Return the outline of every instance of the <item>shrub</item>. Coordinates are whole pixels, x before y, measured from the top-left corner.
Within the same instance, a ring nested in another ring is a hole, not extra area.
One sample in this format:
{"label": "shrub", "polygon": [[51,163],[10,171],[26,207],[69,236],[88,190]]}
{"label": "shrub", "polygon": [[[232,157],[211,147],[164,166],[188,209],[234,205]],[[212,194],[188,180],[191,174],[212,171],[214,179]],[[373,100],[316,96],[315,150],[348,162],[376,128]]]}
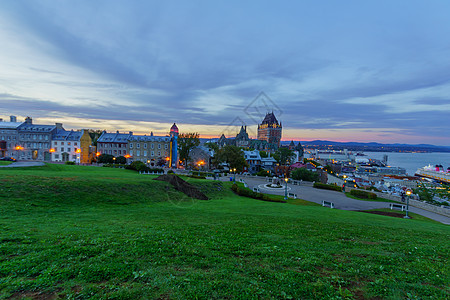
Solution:
{"label": "shrub", "polygon": [[269,174],[271,173],[266,170],[261,170],[255,174],[257,175],[255,176],[260,176],[265,177],[271,175]]}
{"label": "shrub", "polygon": [[291,178],[295,180],[314,181],[320,181],[319,175],[315,172],[308,170],[305,168],[297,168],[291,172]]}
{"label": "shrub", "polygon": [[68,165],[75,165],[75,162],[71,161],[66,161],[65,164]]}
{"label": "shrub", "polygon": [[354,189],[350,191],[350,194],[354,196],[359,198],[370,199],[376,199],[377,197],[378,196],[374,193],[361,190],[358,190]]}
{"label": "shrub", "polygon": [[169,174],[174,174],[174,171],[172,170],[170,170],[166,173]]}
{"label": "shrub", "polygon": [[334,185],[328,184],[326,184],[315,182],[313,185],[314,188],[325,189],[329,190],[333,190],[341,192],[342,191],[342,187]]}

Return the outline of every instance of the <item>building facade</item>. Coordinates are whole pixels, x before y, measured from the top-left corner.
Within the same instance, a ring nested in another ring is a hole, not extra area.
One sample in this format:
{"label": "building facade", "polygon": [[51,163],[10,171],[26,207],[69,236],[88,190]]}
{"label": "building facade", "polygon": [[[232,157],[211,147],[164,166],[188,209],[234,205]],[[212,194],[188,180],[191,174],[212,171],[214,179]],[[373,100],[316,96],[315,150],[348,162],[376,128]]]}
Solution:
{"label": "building facade", "polygon": [[8,122],[2,120],[4,119],[0,119],[0,157],[13,157],[17,159],[19,155],[20,148],[19,141],[19,137],[17,128],[24,123],[22,122],[17,122],[16,116],[10,116],[10,121]]}
{"label": "building facade", "polygon": [[91,147],[92,141],[87,130],[73,131],[74,130],[68,131],[62,129],[58,129],[55,133],[52,138],[52,147],[50,150],[52,158],[51,159],[52,161],[61,162],[72,161],[76,163],[82,163],[86,164],[91,162]]}
{"label": "building facade", "polygon": [[38,125],[32,123],[32,118],[28,117],[24,121],[17,129],[19,138],[17,147],[18,153],[16,159],[25,160],[32,160],[51,161],[51,154],[50,150],[52,137],[57,129],[63,129],[62,124],[57,122],[55,125]]}
{"label": "building facade", "polygon": [[128,153],[128,140],[133,134],[132,132],[126,133],[119,133],[119,130],[115,133],[108,133],[104,131],[97,141],[97,155],[106,154],[112,155],[116,157],[121,156],[127,157]]}
{"label": "building facade", "polygon": [[134,161],[141,161],[147,164],[152,167],[155,166],[169,166],[170,156],[171,136],[157,136],[149,135],[151,136],[141,135],[131,135],[128,139],[128,145],[127,149],[129,156],[128,160],[130,163]]}
{"label": "building facade", "polygon": [[258,126],[257,140],[262,140],[268,142],[268,143],[277,145],[277,147],[280,147],[280,143],[282,134],[282,126],[281,122],[279,123],[275,116],[273,112],[271,113],[267,113],[263,121]]}

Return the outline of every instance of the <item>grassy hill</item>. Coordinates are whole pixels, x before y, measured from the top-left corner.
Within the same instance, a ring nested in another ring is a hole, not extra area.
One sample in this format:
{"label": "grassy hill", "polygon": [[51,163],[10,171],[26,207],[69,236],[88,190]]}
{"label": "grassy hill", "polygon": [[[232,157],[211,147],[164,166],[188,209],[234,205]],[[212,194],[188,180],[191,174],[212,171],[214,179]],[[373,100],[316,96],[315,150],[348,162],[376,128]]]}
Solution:
{"label": "grassy hill", "polygon": [[65,298],[78,299],[99,298],[122,299],[155,298],[188,298],[375,299],[443,299],[449,296],[449,249],[450,227],[420,220],[409,220],[324,208],[298,201],[299,205],[265,202],[237,196],[229,190],[229,183],[218,184],[211,181],[189,179],[212,199],[194,200],[175,190],[163,182],[151,180],[153,176],[141,175],[129,170],[76,166],[48,165],[43,167],[16,169],[0,169],[0,298]]}

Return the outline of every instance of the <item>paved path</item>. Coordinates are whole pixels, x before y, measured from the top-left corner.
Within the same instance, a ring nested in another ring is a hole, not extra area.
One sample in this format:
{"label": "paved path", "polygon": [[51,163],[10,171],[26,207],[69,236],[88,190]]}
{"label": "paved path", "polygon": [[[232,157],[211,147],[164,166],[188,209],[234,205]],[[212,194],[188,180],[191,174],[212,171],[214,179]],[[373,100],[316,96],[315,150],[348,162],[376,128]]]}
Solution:
{"label": "paved path", "polygon": [[[343,193],[329,190],[318,189],[308,186],[300,186],[288,184],[288,193],[296,193],[298,198],[320,204],[324,201],[333,202],[336,209],[359,211],[357,210],[366,210],[384,208],[389,208],[389,203],[387,202],[363,201],[350,198]],[[265,179],[242,177],[239,176],[235,178],[242,178],[252,190],[254,187],[258,187],[262,193],[281,195],[285,195],[285,189],[272,189],[264,187],[268,183]],[[409,211],[429,218],[445,224],[450,224],[450,218],[445,216],[414,207],[410,206]]]}
{"label": "paved path", "polygon": [[38,166],[42,166],[46,165],[42,162],[26,161],[17,161],[8,165],[4,165],[0,166],[1,167],[5,168],[20,167],[31,167]]}

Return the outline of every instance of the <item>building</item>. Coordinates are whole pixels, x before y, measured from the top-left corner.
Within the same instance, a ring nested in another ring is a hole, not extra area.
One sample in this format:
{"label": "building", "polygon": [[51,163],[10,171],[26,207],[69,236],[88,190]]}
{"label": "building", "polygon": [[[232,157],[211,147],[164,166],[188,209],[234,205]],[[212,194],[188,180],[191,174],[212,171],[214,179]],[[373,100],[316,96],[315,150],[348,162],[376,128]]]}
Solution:
{"label": "building", "polygon": [[18,159],[19,155],[20,148],[19,143],[19,137],[17,128],[24,123],[22,122],[17,122],[16,116],[10,116],[10,121],[8,122],[2,120],[4,119],[0,119],[0,157],[13,157]]}
{"label": "building", "polygon": [[258,150],[254,150],[252,151],[244,151],[244,157],[248,165],[248,172],[252,174],[253,174],[261,170],[261,158],[260,154]]}
{"label": "building", "polygon": [[38,160],[51,161],[51,154],[50,150],[52,137],[58,129],[63,129],[62,124],[57,122],[55,125],[38,125],[32,123],[32,118],[27,117],[24,123],[17,127],[17,131],[19,137],[17,149],[19,150],[16,159],[27,160]]}
{"label": "building", "polygon": [[152,134],[148,136],[146,135],[130,135],[128,138],[128,145],[127,150],[129,157],[126,157],[130,163],[134,161],[141,161],[151,166],[169,166],[170,156],[171,136],[153,136]]}
{"label": "building", "polygon": [[107,154],[112,155],[116,157],[121,156],[125,157],[128,153],[128,140],[133,134],[132,132],[126,133],[119,133],[119,130],[115,133],[108,133],[104,131],[97,141],[97,155],[103,154]]}
{"label": "building", "polygon": [[198,167],[199,170],[209,170],[211,167],[212,157],[214,157],[214,151],[204,146],[197,146],[190,150],[189,154],[190,160],[195,167]]}
{"label": "building", "polygon": [[86,164],[91,162],[91,149],[92,140],[87,130],[73,131],[67,131],[63,129],[57,129],[52,138],[52,147],[50,150],[52,156],[51,161],[61,162],[72,161],[76,163],[82,163]]}
{"label": "building", "polygon": [[231,145],[248,149],[253,149],[263,151],[273,152],[278,149],[278,145],[270,143],[264,140],[257,140],[249,138],[247,131],[247,126],[241,126],[239,133],[233,138],[226,138],[223,133],[216,143],[221,147],[223,147],[227,145]]}
{"label": "building", "polygon": [[268,142],[270,144],[274,144],[280,147],[280,143],[282,134],[282,126],[281,122],[279,123],[275,116],[273,112],[267,113],[264,119],[258,127],[257,139]]}

